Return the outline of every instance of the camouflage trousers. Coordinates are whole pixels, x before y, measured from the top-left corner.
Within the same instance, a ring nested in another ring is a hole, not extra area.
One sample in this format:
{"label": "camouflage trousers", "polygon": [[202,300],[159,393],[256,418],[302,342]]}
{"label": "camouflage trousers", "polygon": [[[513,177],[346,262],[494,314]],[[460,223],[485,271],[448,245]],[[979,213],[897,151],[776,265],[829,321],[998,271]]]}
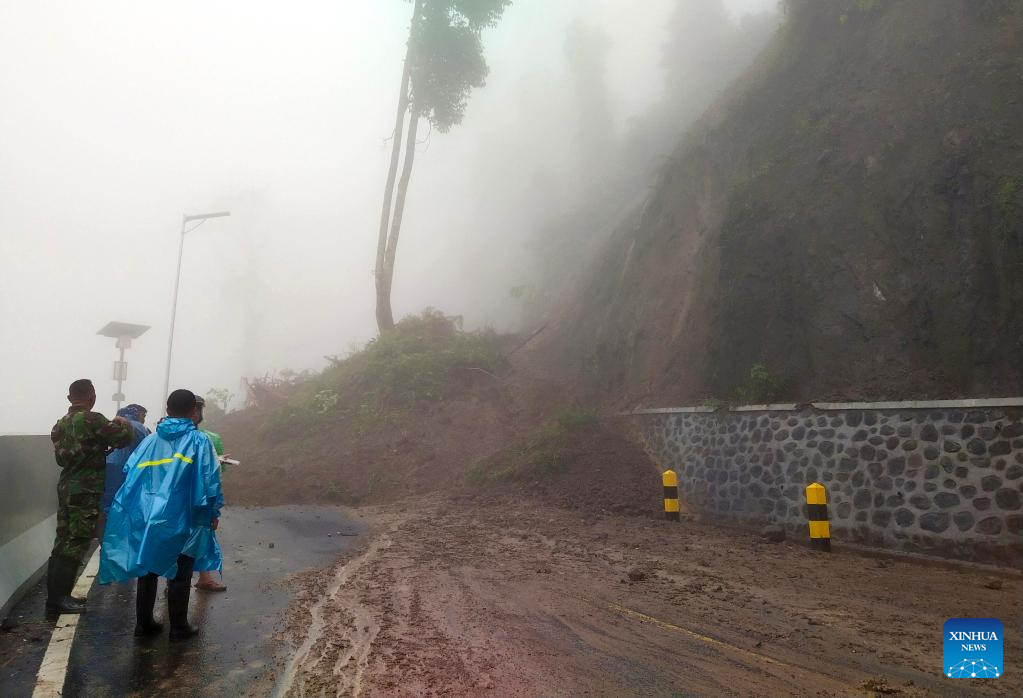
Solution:
{"label": "camouflage trousers", "polygon": [[98,481],[98,488],[95,476],[61,478],[58,487],[58,503],[56,535],[52,555],[70,558],[81,561],[90,546],[92,539],[96,534],[103,485],[101,472]]}

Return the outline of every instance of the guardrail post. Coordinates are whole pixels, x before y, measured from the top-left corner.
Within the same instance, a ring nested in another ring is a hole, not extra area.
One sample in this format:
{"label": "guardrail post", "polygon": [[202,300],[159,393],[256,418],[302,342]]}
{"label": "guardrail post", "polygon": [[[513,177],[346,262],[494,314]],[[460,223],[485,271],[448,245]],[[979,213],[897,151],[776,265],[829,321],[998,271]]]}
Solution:
{"label": "guardrail post", "polygon": [[831,541],[826,489],[821,483],[813,483],[806,488],[807,517],[812,548],[825,552],[831,552]]}
{"label": "guardrail post", "polygon": [[680,521],[680,510],[678,490],[678,478],[675,471],[668,469],[663,472],[662,477],[665,516],[668,521]]}

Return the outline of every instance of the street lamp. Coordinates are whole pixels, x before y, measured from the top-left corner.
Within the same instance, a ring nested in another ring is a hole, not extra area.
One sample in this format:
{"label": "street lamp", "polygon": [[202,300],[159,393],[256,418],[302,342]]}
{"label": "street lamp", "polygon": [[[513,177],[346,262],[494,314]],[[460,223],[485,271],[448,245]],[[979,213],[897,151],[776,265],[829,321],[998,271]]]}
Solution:
{"label": "street lamp", "polygon": [[133,339],[137,339],[148,330],[151,326],[119,322],[110,322],[98,331],[98,335],[115,338],[115,345],[120,351],[119,360],[114,363],[113,379],[117,381],[117,391],[112,398],[116,403],[118,412],[120,410],[125,397],[122,389],[123,383],[127,378],[127,364],[124,359],[125,350],[130,347]]}
{"label": "street lamp", "polygon": [[[229,210],[209,213],[183,216],[181,230],[174,291],[167,355],[164,391],[164,400],[169,393],[170,375],[177,307],[183,252],[183,247],[186,234],[193,231],[209,219],[230,216]],[[189,222],[197,222],[193,227],[187,228]]]}

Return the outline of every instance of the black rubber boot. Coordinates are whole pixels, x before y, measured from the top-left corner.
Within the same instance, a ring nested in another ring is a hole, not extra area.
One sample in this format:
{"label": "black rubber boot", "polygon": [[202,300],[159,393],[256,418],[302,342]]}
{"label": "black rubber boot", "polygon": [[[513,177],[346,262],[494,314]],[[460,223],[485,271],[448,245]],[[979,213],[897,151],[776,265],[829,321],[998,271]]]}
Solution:
{"label": "black rubber boot", "polygon": [[78,570],[78,561],[64,556],[51,556],[48,566],[47,575],[47,588],[46,617],[53,619],[62,614],[80,614],[86,612],[86,604],[84,599],[78,599],[70,595],[75,584]]}
{"label": "black rubber boot", "polygon": [[146,576],[138,578],[136,596],[136,614],[137,620],[134,633],[136,637],[154,635],[162,632],[163,626],[152,618],[157,594],[158,576],[150,574]]}
{"label": "black rubber boot", "polygon": [[198,630],[192,626],[188,624],[187,616],[190,593],[190,587],[189,583],[180,584],[170,580],[168,584],[168,615],[170,623],[169,641],[182,641],[190,638],[197,634]]}
{"label": "black rubber boot", "polygon": [[170,624],[169,640],[174,642],[187,640],[199,633],[197,629],[188,624],[187,616],[191,587],[192,568],[195,560],[185,556],[178,556],[178,570],[175,578],[168,580],[167,588],[168,610],[168,616]]}

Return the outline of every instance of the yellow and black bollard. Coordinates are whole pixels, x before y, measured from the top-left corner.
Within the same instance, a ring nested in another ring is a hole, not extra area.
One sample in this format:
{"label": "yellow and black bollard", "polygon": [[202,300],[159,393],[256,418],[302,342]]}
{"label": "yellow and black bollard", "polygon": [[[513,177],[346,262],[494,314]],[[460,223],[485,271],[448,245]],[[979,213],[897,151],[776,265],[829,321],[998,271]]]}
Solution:
{"label": "yellow and black bollard", "polygon": [[831,552],[831,541],[826,489],[821,483],[814,483],[806,487],[807,515],[812,548],[826,552]]}
{"label": "yellow and black bollard", "polygon": [[680,510],[678,490],[678,478],[676,472],[670,469],[663,472],[662,477],[664,504],[665,515],[667,520],[674,521],[680,521]]}

